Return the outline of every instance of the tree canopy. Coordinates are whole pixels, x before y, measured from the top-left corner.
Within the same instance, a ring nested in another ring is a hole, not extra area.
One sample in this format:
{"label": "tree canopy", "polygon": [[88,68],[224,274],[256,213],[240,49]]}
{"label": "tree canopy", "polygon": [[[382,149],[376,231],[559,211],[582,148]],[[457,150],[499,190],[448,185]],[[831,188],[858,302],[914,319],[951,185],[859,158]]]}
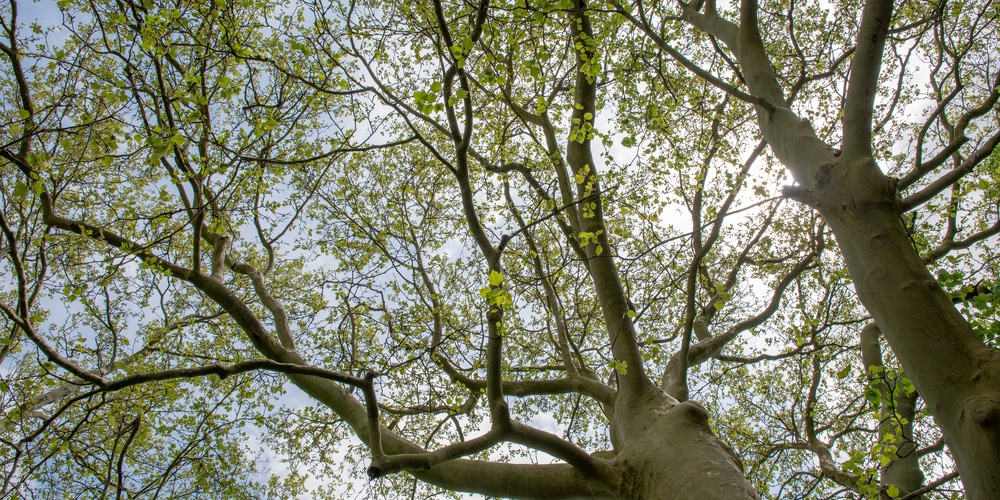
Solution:
{"label": "tree canopy", "polygon": [[360,495],[420,498],[468,493],[513,498],[1000,498],[1000,353],[996,288],[1000,283],[1000,5],[990,0],[769,0],[662,2],[611,0],[258,1],[71,0],[27,5],[11,0],[0,18],[0,231],[0,496],[18,498],[342,498]]}

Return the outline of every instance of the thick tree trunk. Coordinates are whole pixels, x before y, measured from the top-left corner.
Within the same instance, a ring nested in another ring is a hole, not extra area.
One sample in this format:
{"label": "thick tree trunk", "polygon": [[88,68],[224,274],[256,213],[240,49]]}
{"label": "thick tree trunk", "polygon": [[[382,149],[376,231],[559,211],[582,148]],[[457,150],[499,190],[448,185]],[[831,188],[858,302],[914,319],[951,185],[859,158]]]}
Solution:
{"label": "thick tree trunk", "polygon": [[1000,409],[1000,352],[989,348],[977,337],[922,262],[901,222],[894,182],[883,175],[871,158],[844,158],[835,163],[823,165],[817,174],[814,189],[805,193],[804,200],[815,206],[833,230],[861,300],[872,315],[921,396],[927,403],[956,461],[969,499],[1000,499]]}
{"label": "thick tree trunk", "polygon": [[740,463],[731,448],[714,435],[708,425],[708,414],[704,408],[691,401],[679,403],[670,396],[654,388],[632,405],[621,405],[617,408],[614,425],[624,444],[615,461],[622,467],[623,477],[620,490],[621,498],[634,499],[757,499],[758,495],[747,482]]}

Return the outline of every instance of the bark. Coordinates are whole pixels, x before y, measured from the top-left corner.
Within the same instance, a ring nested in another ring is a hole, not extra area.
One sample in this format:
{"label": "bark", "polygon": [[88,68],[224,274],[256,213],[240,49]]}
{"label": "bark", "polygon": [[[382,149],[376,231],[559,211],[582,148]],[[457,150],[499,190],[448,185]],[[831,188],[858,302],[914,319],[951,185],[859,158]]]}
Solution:
{"label": "bark", "polygon": [[689,401],[681,403],[655,388],[630,406],[617,406],[613,424],[618,430],[625,444],[615,461],[622,469],[622,483],[619,490],[620,498],[641,499],[686,499],[699,500],[712,498],[741,499],[754,499],[759,497],[746,481],[742,467],[731,448],[715,436],[708,424],[708,413],[699,404]]}
{"label": "bark", "polygon": [[895,182],[884,175],[871,156],[871,118],[877,79],[893,3],[885,0],[869,0],[864,7],[844,113],[844,149],[839,157],[817,137],[808,122],[799,118],[788,106],[759,35],[756,0],[742,0],[739,25],[721,19],[710,10],[704,15],[691,6],[684,7],[684,20],[717,37],[729,46],[743,70],[751,94],[765,102],[757,104],[759,126],[771,149],[799,184],[786,190],[787,196],[817,208],[835,235],[862,304],[871,312],[887,341],[939,424],[960,471],[969,499],[1000,498],[1000,423],[1000,352],[990,349],[976,336],[920,259],[901,221],[902,207]]}
{"label": "bark", "polygon": [[[542,466],[492,463],[470,460],[450,460],[426,469],[411,469],[411,473],[421,480],[447,489],[513,498],[594,498],[699,500],[709,498],[754,499],[759,497],[747,482],[735,453],[711,431],[706,410],[695,402],[678,403],[673,398],[654,388],[628,405],[617,405],[613,423],[624,445],[613,460],[594,459],[599,468],[589,474],[569,465]],[[338,385],[317,377],[290,375],[293,382],[313,397],[334,409],[362,437],[369,435],[364,407]],[[396,436],[383,427],[383,444],[390,459],[393,454],[424,452],[419,446]]]}
{"label": "bark", "polygon": [[903,225],[893,183],[884,177],[870,158],[845,159],[821,169],[815,191],[809,195],[833,231],[862,302],[870,312],[920,395],[926,401],[952,452],[970,499],[1000,498],[1000,471],[993,465],[1000,462],[1000,354],[981,342],[927,269],[915,250]]}

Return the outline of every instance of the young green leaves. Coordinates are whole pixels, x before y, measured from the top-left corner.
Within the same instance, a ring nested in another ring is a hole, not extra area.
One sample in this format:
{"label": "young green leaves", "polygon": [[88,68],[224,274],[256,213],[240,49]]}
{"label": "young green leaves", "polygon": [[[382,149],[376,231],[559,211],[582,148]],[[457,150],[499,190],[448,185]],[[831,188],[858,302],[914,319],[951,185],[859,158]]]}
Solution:
{"label": "young green leaves", "polygon": [[489,284],[483,287],[480,291],[480,295],[487,300],[487,304],[493,309],[501,310],[512,305],[512,298],[509,292],[503,286],[503,277],[501,273],[495,270],[491,270],[489,277]]}

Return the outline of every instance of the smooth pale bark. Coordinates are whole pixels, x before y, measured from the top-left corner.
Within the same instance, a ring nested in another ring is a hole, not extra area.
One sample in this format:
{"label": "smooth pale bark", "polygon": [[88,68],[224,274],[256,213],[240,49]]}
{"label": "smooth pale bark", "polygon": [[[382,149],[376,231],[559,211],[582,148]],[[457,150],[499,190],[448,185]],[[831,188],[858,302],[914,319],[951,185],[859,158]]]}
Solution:
{"label": "smooth pale bark", "polygon": [[1000,426],[1000,352],[990,349],[978,338],[920,259],[901,220],[902,210],[895,182],[884,175],[871,156],[871,117],[882,54],[892,9],[891,0],[870,0],[865,3],[844,113],[844,153],[837,155],[816,136],[808,122],[790,110],[761,40],[756,16],[759,7],[754,0],[742,0],[739,25],[720,18],[712,12],[700,13],[692,6],[684,7],[684,20],[717,37],[730,47],[742,68],[751,94],[765,102],[757,104],[759,126],[771,149],[799,184],[785,194],[818,210],[834,233],[861,301],[871,313],[887,341],[934,416],[955,459],[969,499],[1000,499]]}
{"label": "smooth pale bark", "polygon": [[712,498],[739,499],[753,499],[759,497],[746,481],[741,465],[731,448],[715,436],[708,425],[708,414],[704,408],[693,402],[677,403],[674,398],[654,388],[631,405],[617,407],[613,424],[620,434],[625,445],[616,459],[615,463],[624,466],[620,498],[639,499],[683,499],[700,500]]}
{"label": "smooth pale bark", "polygon": [[979,340],[920,259],[901,221],[893,182],[884,177],[870,158],[845,159],[820,169],[815,190],[807,195],[833,230],[861,301],[871,313],[903,367],[934,416],[956,461],[969,497],[975,499],[1000,498],[1000,441],[1000,353],[989,348]]}

